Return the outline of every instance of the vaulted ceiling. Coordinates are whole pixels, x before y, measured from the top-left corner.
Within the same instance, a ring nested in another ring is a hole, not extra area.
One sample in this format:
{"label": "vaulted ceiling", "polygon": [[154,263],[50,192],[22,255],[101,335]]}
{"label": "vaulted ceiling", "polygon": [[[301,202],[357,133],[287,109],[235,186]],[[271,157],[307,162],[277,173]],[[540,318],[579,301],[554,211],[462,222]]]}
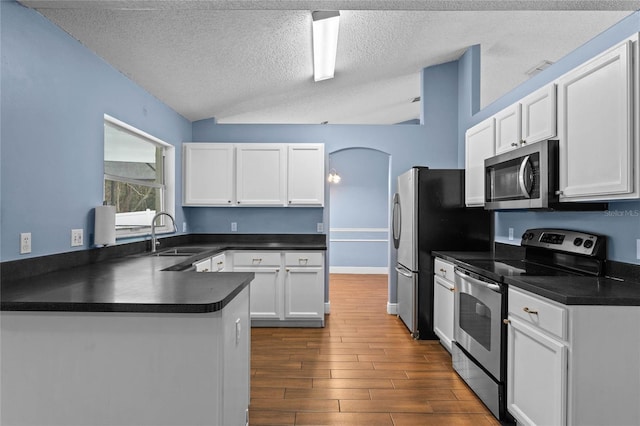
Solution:
{"label": "vaulted ceiling", "polygon": [[[527,72],[544,60],[554,62],[639,8],[640,1],[495,1],[461,0],[454,1],[376,0],[346,1],[238,0],[22,0],[23,5],[34,8],[124,74],[191,121],[215,117],[219,123],[322,123],[391,124],[419,118],[419,103],[411,101],[420,95],[419,72],[426,67],[458,59],[467,48],[476,44],[481,45],[481,104],[486,105],[528,78]],[[339,10],[341,15],[335,78],[319,82],[313,80],[311,10]]]}

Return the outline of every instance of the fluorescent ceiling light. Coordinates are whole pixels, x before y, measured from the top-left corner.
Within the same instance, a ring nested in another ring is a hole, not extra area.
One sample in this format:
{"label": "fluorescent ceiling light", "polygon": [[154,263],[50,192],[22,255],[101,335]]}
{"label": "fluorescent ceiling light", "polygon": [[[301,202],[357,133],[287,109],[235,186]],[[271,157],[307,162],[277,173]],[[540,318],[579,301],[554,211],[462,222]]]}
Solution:
{"label": "fluorescent ceiling light", "polygon": [[338,11],[317,11],[312,13],[313,27],[313,50],[314,78],[315,82],[333,78],[334,74],[337,49],[337,44],[339,25],[339,17],[340,15]]}

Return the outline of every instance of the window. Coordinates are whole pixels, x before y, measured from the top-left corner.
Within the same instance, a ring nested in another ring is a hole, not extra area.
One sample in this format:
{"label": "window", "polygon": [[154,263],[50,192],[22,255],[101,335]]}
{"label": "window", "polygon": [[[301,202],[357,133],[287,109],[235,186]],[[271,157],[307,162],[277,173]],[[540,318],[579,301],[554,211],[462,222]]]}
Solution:
{"label": "window", "polygon": [[[149,234],[152,219],[158,211],[167,211],[173,215],[174,205],[174,191],[173,172],[174,150],[172,146],[111,117],[105,115],[104,126],[104,199],[107,204],[116,206],[116,230],[119,237]],[[156,222],[159,232],[174,230],[166,216],[161,216]]]}

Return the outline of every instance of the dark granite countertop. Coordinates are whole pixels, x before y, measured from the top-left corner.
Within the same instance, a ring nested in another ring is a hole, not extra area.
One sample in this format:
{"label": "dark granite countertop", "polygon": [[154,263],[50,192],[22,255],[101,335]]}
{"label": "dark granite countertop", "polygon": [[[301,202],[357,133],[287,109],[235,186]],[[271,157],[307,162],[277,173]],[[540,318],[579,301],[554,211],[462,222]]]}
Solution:
{"label": "dark granite countertop", "polygon": [[618,280],[606,277],[566,276],[562,277],[505,277],[504,281],[510,286],[519,288],[566,305],[599,305],[622,306],[640,306],[640,283]]}
{"label": "dark granite countertop", "polygon": [[191,256],[158,256],[147,253],[140,253],[13,280],[2,279],[0,307],[2,311],[58,311],[81,312],[145,312],[168,313],[204,313],[218,311],[228,304],[254,277],[253,273],[228,272],[200,273],[190,270],[194,262],[228,250],[326,250],[326,245],[321,243],[288,241],[280,242],[239,242],[183,244],[182,246],[202,248],[199,254]]}
{"label": "dark granite countertop", "polygon": [[[566,305],[600,305],[623,306],[640,306],[640,283],[632,278],[637,276],[637,271],[640,267],[636,265],[626,265],[625,272],[629,269],[631,279],[622,279],[606,277],[595,277],[575,275],[557,276],[511,276],[505,275],[503,279],[504,283],[510,286],[517,287]],[[521,258],[521,254],[516,246],[510,256],[509,251],[496,254],[492,252],[434,252],[434,256],[442,258],[477,273],[477,268],[467,262],[476,260],[485,261],[515,260]]]}

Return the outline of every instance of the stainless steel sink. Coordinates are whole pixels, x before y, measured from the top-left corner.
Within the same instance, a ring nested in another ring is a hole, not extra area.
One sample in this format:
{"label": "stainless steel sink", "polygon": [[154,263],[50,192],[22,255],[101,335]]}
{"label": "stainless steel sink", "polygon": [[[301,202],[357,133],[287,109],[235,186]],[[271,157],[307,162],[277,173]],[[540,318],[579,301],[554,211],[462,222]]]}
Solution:
{"label": "stainless steel sink", "polygon": [[150,255],[161,256],[192,256],[202,252],[208,250],[207,248],[199,247],[172,247],[174,248],[169,248],[155,252]]}

